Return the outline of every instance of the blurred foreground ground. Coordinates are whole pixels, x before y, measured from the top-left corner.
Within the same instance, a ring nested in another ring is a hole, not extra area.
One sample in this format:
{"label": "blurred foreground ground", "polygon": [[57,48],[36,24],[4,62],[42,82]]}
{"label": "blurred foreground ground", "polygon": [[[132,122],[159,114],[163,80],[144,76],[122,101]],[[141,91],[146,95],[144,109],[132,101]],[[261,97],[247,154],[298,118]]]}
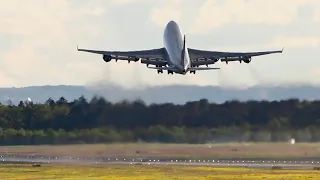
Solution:
{"label": "blurred foreground ground", "polygon": [[312,170],[282,170],[260,169],[238,168],[227,168],[205,167],[183,166],[167,166],[133,165],[90,165],[92,166],[84,165],[51,165],[45,164],[40,167],[33,167],[29,164],[22,164],[18,165],[10,164],[1,164],[0,169],[1,179],[12,180],[21,179],[19,180],[36,179],[48,179],[71,180],[82,180],[80,179],[91,180],[117,179],[126,180],[143,180],[147,179],[154,180],[167,180],[171,179],[180,180],[192,180],[196,179],[203,180],[228,180],[232,179],[243,180],[256,180],[260,179],[269,180],[274,180],[278,179],[285,180],[318,180],[320,176],[320,171]]}

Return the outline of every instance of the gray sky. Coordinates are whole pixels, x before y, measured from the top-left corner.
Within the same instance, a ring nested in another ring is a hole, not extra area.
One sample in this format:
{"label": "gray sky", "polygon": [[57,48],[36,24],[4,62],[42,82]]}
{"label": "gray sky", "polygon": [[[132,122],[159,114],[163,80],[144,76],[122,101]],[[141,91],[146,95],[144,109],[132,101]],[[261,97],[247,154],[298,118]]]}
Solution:
{"label": "gray sky", "polygon": [[[145,85],[182,84],[237,86],[272,83],[319,83],[320,71],[320,0],[184,0],[54,0],[50,1],[36,0],[23,1],[19,0],[0,0],[0,86],[26,86],[35,85],[78,84],[85,85],[95,83],[115,82],[128,87]],[[80,52],[76,52],[76,47],[109,50],[135,50],[157,48],[162,47],[163,28],[169,20],[177,21],[186,35],[189,47],[210,50],[233,51],[248,51],[277,50],[284,47],[284,53],[254,58],[251,64],[230,63],[226,65],[219,62],[216,66],[222,69],[218,71],[199,72],[195,75],[189,74],[185,76],[177,75],[158,74],[155,70],[148,69],[138,63],[117,62],[105,63],[100,55]]]}

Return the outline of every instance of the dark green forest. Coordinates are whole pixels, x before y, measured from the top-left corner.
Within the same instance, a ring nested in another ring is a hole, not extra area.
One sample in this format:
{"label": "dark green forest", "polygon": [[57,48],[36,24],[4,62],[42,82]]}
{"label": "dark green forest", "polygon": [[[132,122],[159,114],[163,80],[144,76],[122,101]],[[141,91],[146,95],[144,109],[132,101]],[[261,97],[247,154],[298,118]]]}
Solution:
{"label": "dark green forest", "polygon": [[294,138],[299,142],[320,142],[320,101],[303,101],[296,99],[292,99],[277,101],[250,101],[242,102],[235,100],[227,101],[221,104],[209,102],[205,99],[180,105],[176,105],[171,103],[146,105],[143,101],[137,100],[132,102],[126,101],[112,103],[101,97],[95,97],[89,100],[82,96],[78,99],[70,101],[62,97],[55,101],[50,98],[46,102],[39,104],[21,101],[18,105],[0,105],[0,145],[53,144],[92,143],[127,142],[135,142],[139,141],[152,142],[190,143],[221,142],[242,142],[246,141],[281,142]]}

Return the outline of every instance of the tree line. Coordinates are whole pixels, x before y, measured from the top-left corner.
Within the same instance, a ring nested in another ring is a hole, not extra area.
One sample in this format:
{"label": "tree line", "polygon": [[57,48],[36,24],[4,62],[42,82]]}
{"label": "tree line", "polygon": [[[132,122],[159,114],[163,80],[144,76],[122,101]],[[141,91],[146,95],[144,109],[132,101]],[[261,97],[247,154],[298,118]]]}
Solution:
{"label": "tree line", "polygon": [[315,142],[320,141],[320,101],[303,101],[296,99],[292,99],[277,101],[256,101],[252,100],[243,102],[232,100],[219,104],[204,99],[187,103],[183,105],[176,105],[171,103],[146,105],[143,101],[139,100],[130,102],[125,100],[117,103],[112,103],[101,97],[93,97],[90,101],[83,96],[70,102],[63,97],[55,101],[50,97],[46,102],[37,104],[27,101],[22,101],[17,105],[10,104],[6,105],[0,105],[0,144],[50,144],[83,143],[121,142],[148,141],[186,143],[203,143],[209,141],[223,142],[230,141],[287,141],[292,138],[304,142]]}

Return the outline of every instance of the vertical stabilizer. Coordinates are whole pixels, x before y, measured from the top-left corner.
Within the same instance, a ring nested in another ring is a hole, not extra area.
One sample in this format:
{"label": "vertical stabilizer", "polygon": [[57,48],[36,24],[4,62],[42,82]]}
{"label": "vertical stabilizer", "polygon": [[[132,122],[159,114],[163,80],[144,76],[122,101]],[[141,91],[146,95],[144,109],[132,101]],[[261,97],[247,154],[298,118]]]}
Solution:
{"label": "vertical stabilizer", "polygon": [[183,44],[183,48],[181,54],[181,60],[183,65],[184,65],[185,59],[186,44],[186,38],[184,34]]}

